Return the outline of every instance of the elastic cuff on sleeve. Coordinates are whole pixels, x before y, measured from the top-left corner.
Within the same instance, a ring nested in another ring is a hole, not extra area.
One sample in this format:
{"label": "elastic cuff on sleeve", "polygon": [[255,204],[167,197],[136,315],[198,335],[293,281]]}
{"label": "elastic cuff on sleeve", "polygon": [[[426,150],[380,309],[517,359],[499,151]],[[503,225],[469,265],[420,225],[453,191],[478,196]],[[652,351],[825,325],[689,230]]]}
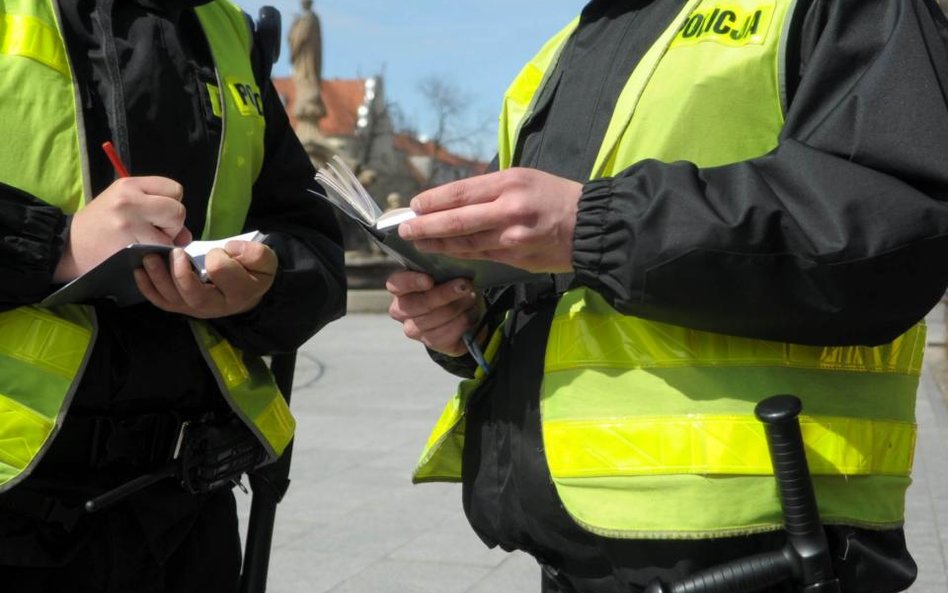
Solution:
{"label": "elastic cuff on sleeve", "polygon": [[438,352],[426,347],[427,352],[432,360],[439,365],[446,371],[456,376],[463,378],[473,378],[475,373],[476,363],[473,357],[468,353],[454,357]]}
{"label": "elastic cuff on sleeve", "polygon": [[573,260],[574,272],[579,283],[588,286],[595,286],[598,282],[606,240],[606,227],[613,195],[611,179],[598,179],[586,183],[579,203],[576,226],[574,231]]}
{"label": "elastic cuff on sleeve", "polygon": [[53,270],[58,263],[62,253],[68,219],[57,207],[40,204],[12,204],[7,206],[8,212],[16,221],[7,233],[5,220],[0,222],[0,226],[4,231],[3,250],[9,267],[33,278],[37,285],[37,290],[43,290],[50,279]]}
{"label": "elastic cuff on sleeve", "polygon": [[35,303],[49,293],[53,272],[62,254],[64,226],[67,221],[66,216],[57,208],[18,192],[7,189],[0,215],[0,257],[3,261],[3,284],[0,288],[0,303]]}

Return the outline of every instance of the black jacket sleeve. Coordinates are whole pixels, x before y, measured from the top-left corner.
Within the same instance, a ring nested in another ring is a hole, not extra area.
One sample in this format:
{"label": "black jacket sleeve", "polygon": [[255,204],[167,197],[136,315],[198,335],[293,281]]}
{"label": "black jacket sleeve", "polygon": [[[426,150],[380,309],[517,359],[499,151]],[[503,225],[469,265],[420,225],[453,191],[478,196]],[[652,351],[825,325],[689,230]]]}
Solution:
{"label": "black jacket sleeve", "polygon": [[925,315],[945,291],[948,275],[948,23],[933,1],[867,2],[860,0],[813,0],[800,30],[799,78],[777,149],[758,159],[704,170],[687,163],[638,162],[614,178],[588,182],[581,200],[574,245],[574,265],[578,282],[596,290],[623,313],[721,333],[809,344],[877,344],[891,340]]}
{"label": "black jacket sleeve", "polygon": [[254,353],[270,353],[290,351],[301,345],[327,323],[342,316],[346,306],[346,283],[342,242],[336,218],[328,205],[308,192],[308,188],[317,189],[313,166],[289,124],[286,114],[275,90],[271,86],[265,100],[266,131],[263,169],[255,184],[246,225],[247,230],[259,230],[267,234],[266,242],[279,256],[279,269],[273,285],[260,304],[249,312],[214,321],[215,326],[238,347]]}
{"label": "black jacket sleeve", "polygon": [[0,311],[39,301],[49,293],[53,271],[60,258],[63,247],[63,235],[67,219],[60,209],[45,203],[22,191],[0,182],[0,273]]}

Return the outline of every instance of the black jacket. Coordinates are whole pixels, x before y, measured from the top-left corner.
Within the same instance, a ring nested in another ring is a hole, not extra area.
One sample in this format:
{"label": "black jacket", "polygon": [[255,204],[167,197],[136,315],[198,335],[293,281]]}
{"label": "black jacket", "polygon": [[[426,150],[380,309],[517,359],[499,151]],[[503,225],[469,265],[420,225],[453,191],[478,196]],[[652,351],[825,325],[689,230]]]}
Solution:
{"label": "black jacket", "polygon": [[[683,5],[677,0],[595,1],[588,3],[532,118],[524,123],[516,163],[584,182],[575,236],[573,284],[593,288],[622,313],[720,333],[806,344],[880,344],[918,322],[945,292],[948,275],[948,23],[933,1],[814,0],[798,3],[788,40],[789,108],[777,149],[757,159],[704,170],[689,163],[638,162],[611,179],[587,181],[618,95],[631,70]],[[666,542],[604,539],[580,530],[560,507],[543,458],[537,399],[546,339],[555,299],[534,287],[517,289],[522,298],[505,329],[507,336],[491,373],[469,407],[464,456],[464,506],[473,527],[488,544],[527,551],[568,574],[581,591],[629,591],[660,574],[669,577],[780,545],[781,534],[703,541]],[[915,565],[906,551],[901,530],[872,532],[834,526],[828,532],[845,591],[880,592],[902,590],[914,579]],[[471,360],[434,358],[457,374],[470,374]]]}

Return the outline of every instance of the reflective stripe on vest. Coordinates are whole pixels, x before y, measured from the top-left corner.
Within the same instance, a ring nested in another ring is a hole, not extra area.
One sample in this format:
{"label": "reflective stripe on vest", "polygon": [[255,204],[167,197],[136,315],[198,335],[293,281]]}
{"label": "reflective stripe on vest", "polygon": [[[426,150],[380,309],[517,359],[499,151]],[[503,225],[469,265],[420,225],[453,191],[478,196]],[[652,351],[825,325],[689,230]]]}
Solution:
{"label": "reflective stripe on vest", "polygon": [[[83,185],[87,180],[84,151],[80,148],[81,122],[77,116],[73,79],[52,1],[4,1],[0,14],[0,73],[6,90],[17,88],[18,95],[0,100],[0,122],[7,135],[7,148],[0,163],[0,181],[21,189],[71,214],[84,205]],[[60,427],[96,336],[94,309],[85,305],[46,309],[26,306],[0,314],[0,491],[15,485],[31,472]],[[206,34],[222,89],[223,138],[203,238],[219,238],[241,233],[251,198],[252,185],[262,166],[264,123],[249,57],[251,40],[241,10],[231,3],[219,0],[196,9]],[[228,403],[259,437],[273,460],[292,438],[294,423],[284,400],[263,361],[240,353],[203,322],[191,321],[197,341]]]}
{"label": "reflective stripe on vest", "polygon": [[51,442],[51,438],[59,429],[92,349],[96,328],[94,311],[88,307],[69,305],[51,309],[24,307],[0,313],[0,491],[15,484],[29,473]]}
{"label": "reflective stripe on vest", "polygon": [[[713,334],[621,315],[593,292],[578,288],[561,297],[549,336],[541,394],[544,449],[557,492],[570,515],[587,530],[614,538],[706,538],[778,529],[782,520],[763,432],[753,415],[754,403],[776,393],[794,393],[804,402],[803,430],[823,520],[875,528],[901,525],[915,442],[914,403],[924,346],[924,325],[919,325],[886,346],[817,348]],[[702,168],[759,157],[776,147],[783,120],[782,51],[792,0],[748,0],[724,2],[690,0],[635,68],[621,93],[590,178],[609,177],[641,159],[688,160]],[[503,169],[516,163],[517,136],[576,21],[551,40],[513,82],[504,99],[498,150]],[[465,382],[440,421],[416,470],[415,480],[459,479],[466,398],[478,382]]]}
{"label": "reflective stripe on vest", "polygon": [[215,376],[233,410],[257,436],[268,452],[270,459],[274,460],[281,455],[292,438],[295,428],[295,422],[284,399],[276,389],[269,370],[259,357],[248,356],[235,348],[215,331],[211,325],[200,323],[192,323],[192,328]]}
{"label": "reflective stripe on vest", "polygon": [[57,30],[41,19],[27,14],[4,14],[0,20],[0,54],[24,57],[35,60],[51,68],[62,75],[69,77],[70,73],[62,43]]}
{"label": "reflective stripe on vest", "polygon": [[0,75],[5,91],[0,107],[0,129],[4,129],[2,182],[25,191],[71,214],[78,210],[87,196],[83,186],[84,157],[80,148],[80,134],[77,125],[77,95],[52,0],[7,0],[0,5]]}
{"label": "reflective stripe on vest", "polygon": [[[698,331],[618,314],[594,291],[573,290],[561,299],[550,331],[541,396],[544,449],[558,494],[573,518],[591,532],[617,537],[718,537],[780,528],[782,520],[762,428],[753,416],[754,403],[773,393],[795,393],[804,403],[803,434],[824,521],[879,529],[901,525],[915,444],[914,404],[925,344],[924,325],[916,326],[889,344],[877,347],[813,347],[762,341]],[[660,491],[662,505],[653,504]]]}

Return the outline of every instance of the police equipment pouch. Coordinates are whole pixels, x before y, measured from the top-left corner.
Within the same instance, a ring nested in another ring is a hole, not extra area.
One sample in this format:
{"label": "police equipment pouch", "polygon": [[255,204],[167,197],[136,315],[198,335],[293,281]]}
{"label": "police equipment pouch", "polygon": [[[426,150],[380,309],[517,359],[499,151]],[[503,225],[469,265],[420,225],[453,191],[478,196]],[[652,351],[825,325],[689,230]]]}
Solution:
{"label": "police equipment pouch", "polygon": [[265,450],[250,430],[234,414],[228,414],[222,420],[211,413],[197,420],[183,422],[171,461],[162,467],[119,486],[85,503],[85,510],[89,512],[99,511],[154,483],[167,478],[176,478],[184,489],[195,494],[208,492],[239,483],[241,476],[264,463],[267,458]]}
{"label": "police equipment pouch", "polygon": [[179,447],[175,457],[179,462],[179,471],[177,476],[186,490],[192,493],[204,493],[239,482],[241,475],[257,467],[265,461],[266,453],[254,435],[239,419],[231,415],[226,420],[217,422],[185,423],[182,429]]}

